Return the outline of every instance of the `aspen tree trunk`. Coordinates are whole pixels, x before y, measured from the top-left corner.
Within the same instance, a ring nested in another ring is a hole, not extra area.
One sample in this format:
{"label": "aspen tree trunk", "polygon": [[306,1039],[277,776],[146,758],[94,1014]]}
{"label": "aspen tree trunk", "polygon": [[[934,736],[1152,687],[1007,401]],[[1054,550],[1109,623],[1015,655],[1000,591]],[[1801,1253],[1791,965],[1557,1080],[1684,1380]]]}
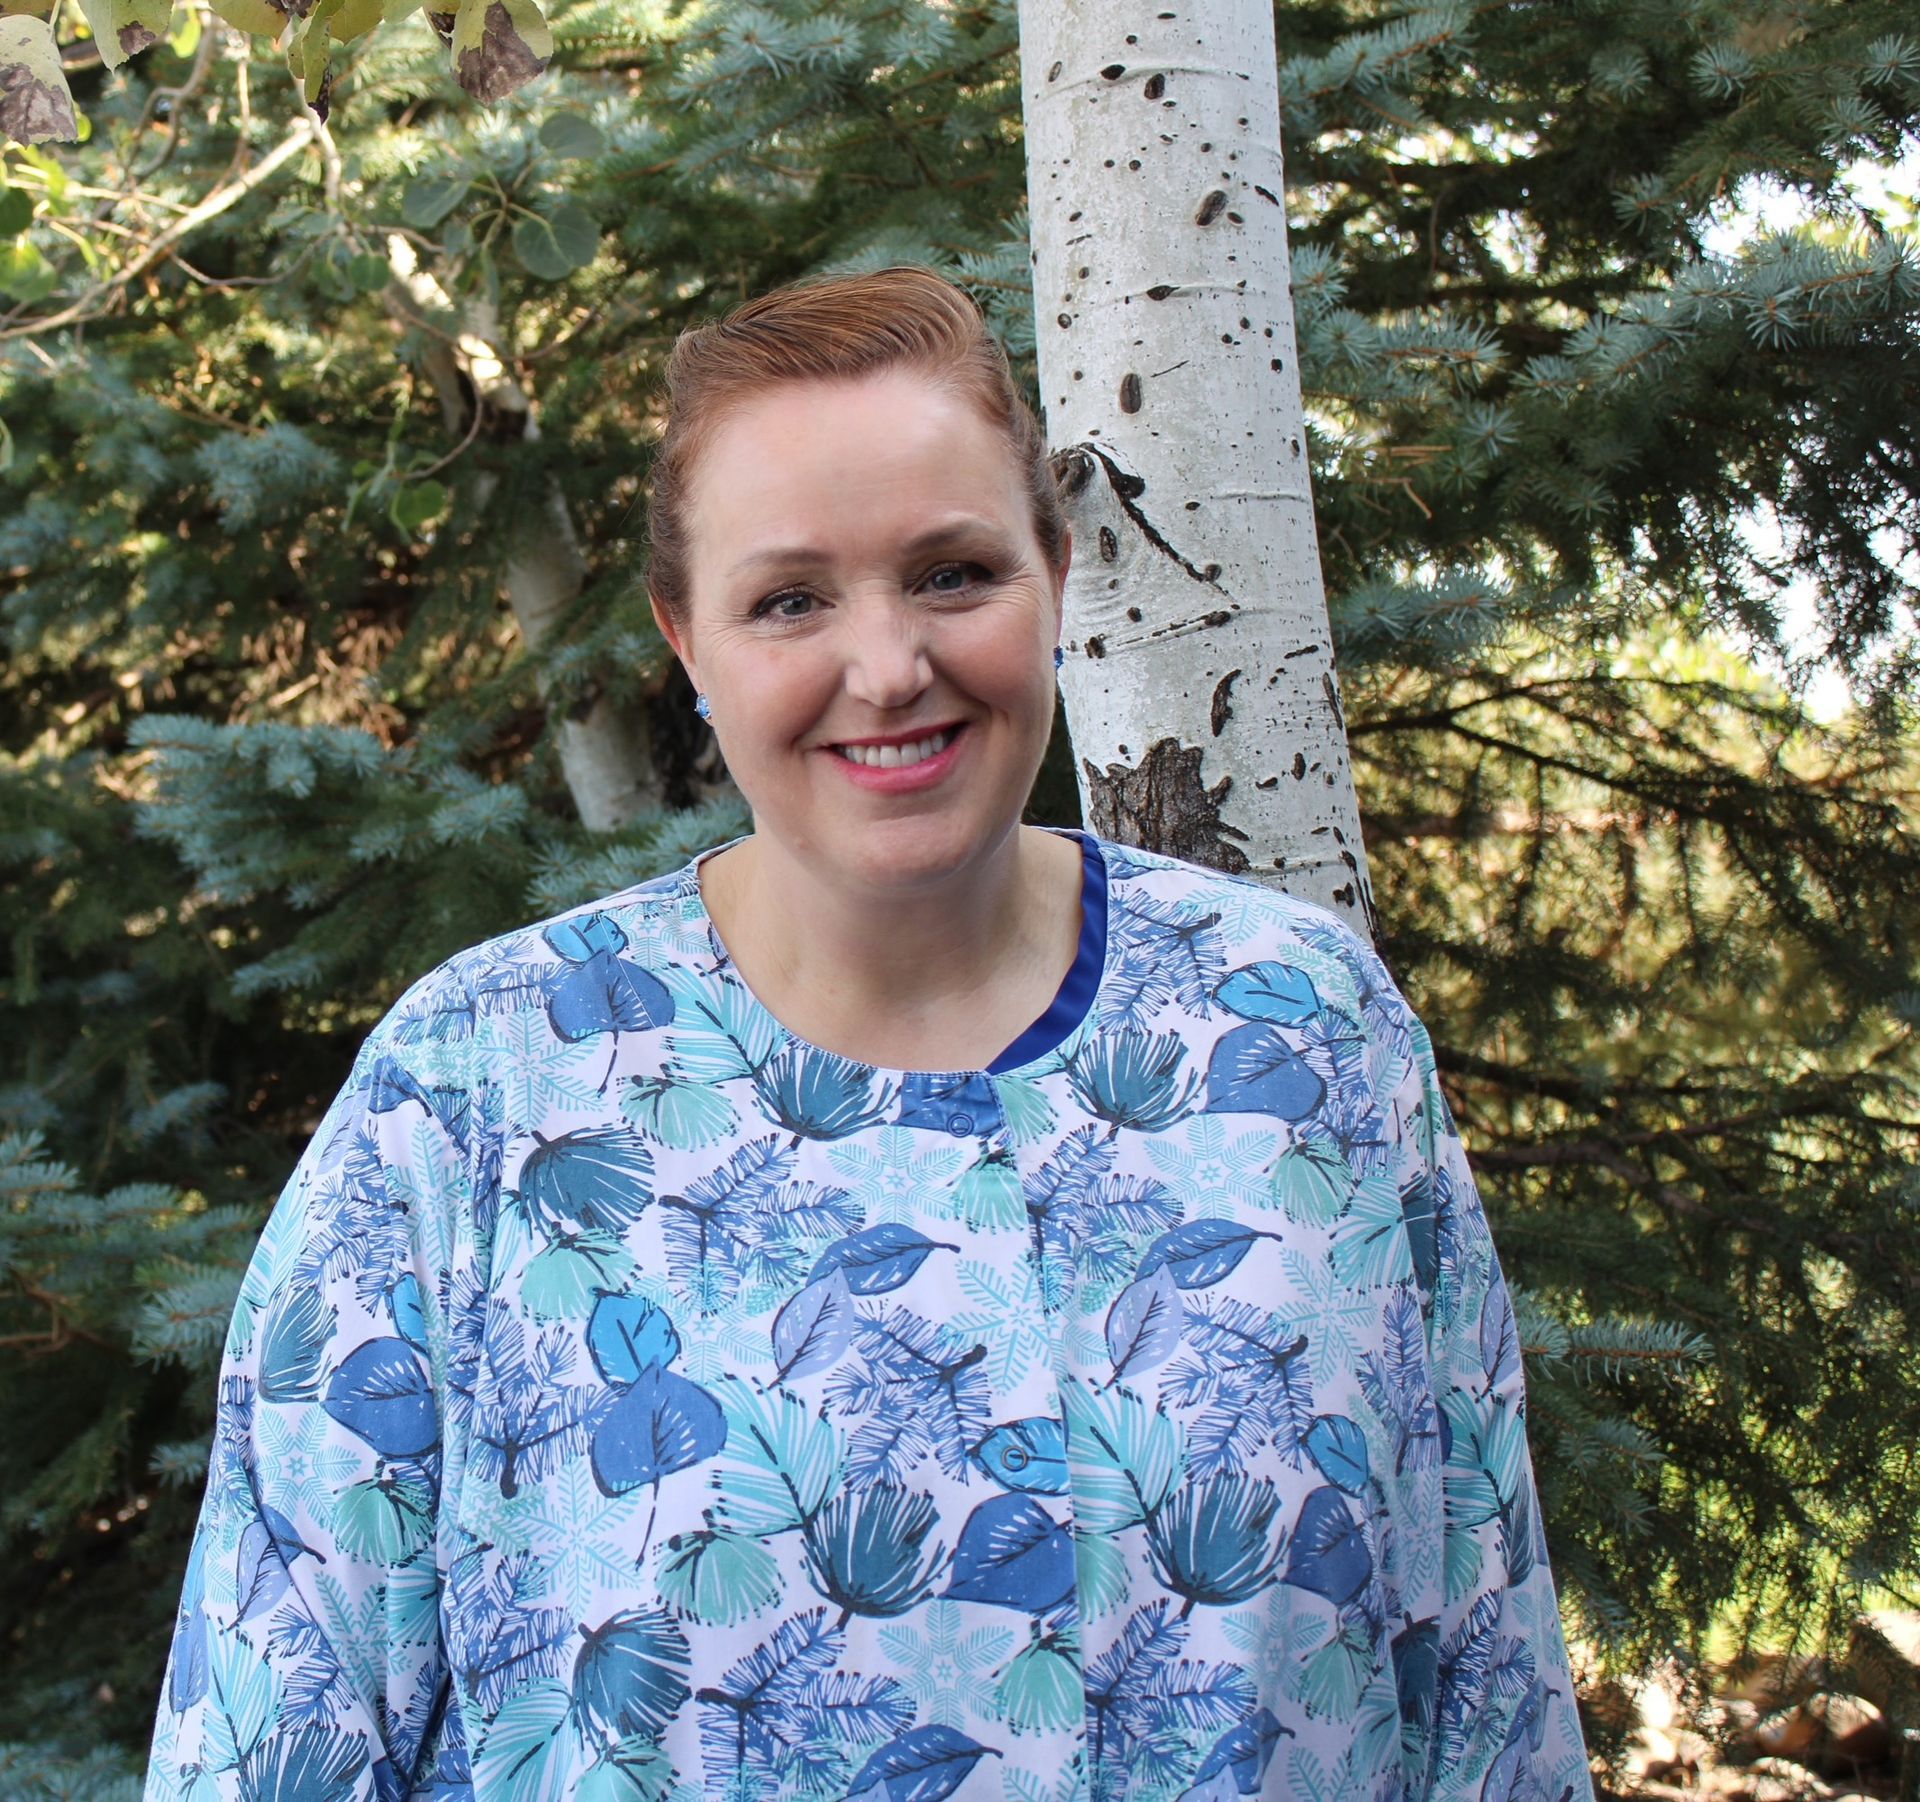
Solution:
{"label": "aspen tree trunk", "polygon": [[1371,937],[1374,919],[1314,531],[1291,303],[1272,8],[1246,0],[1174,0],[1156,9],[1117,0],[1020,0],[1021,48],[1040,387],[1076,543],[1066,601],[1064,694],[1088,825],[1107,836],[1262,880],[1336,910]]}
{"label": "aspen tree trunk", "polygon": [[[410,244],[397,237],[389,239],[389,263],[419,310],[460,321],[458,340],[433,342],[423,360],[450,434],[462,437],[473,422],[471,408],[482,407],[498,418],[499,436],[538,440],[538,424],[529,398],[498,355],[499,321],[482,302],[470,302],[462,314],[431,275],[419,269]],[[592,692],[583,706],[554,723],[562,774],[582,823],[595,832],[615,829],[659,801],[644,716],[636,708],[619,706],[605,693]],[[584,587],[585,563],[564,494],[550,481],[536,517],[517,522],[505,573],[506,593],[527,652],[534,655]],[[477,478],[476,508],[485,510],[498,482],[490,473]],[[538,685],[545,700],[551,685],[542,677]]]}

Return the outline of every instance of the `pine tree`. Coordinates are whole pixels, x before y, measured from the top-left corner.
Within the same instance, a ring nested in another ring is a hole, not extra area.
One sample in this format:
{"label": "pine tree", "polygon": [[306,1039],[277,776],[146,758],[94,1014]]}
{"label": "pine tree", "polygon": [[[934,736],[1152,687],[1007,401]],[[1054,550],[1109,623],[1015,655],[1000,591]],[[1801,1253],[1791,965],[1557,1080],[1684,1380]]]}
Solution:
{"label": "pine tree", "polygon": [[[5,1212],[0,1237],[0,1434],[11,1459],[0,1702],[8,1787],[30,1795],[60,1757],[145,1739],[211,1415],[213,1356],[246,1243],[369,1024],[408,980],[463,943],[658,870],[737,826],[636,586],[658,366],[675,330],[807,270],[919,259],[967,280],[1028,370],[1033,351],[1014,29],[1007,7],[805,0],[657,15],[598,1],[554,11],[554,68],[491,112],[458,93],[424,19],[389,24],[335,58],[330,136],[301,128],[284,78],[213,24],[71,80],[94,135],[76,148],[7,152],[0,201],[0,908]],[[1522,1308],[1554,1559],[1576,1627],[1628,1659],[1726,1617],[1827,1629],[1872,1585],[1920,1570],[1912,1468],[1916,1099],[1911,587],[1920,457],[1912,239],[1847,205],[1840,171],[1914,140],[1920,49],[1888,0],[1779,9],[1629,2],[1398,11],[1355,2],[1277,14],[1307,447],[1382,943],[1432,1034]],[[430,368],[448,332],[395,282],[395,235],[452,301],[498,306],[497,356],[538,409],[538,439],[501,419],[450,442]],[[555,723],[602,691],[644,713],[659,805],[611,834],[583,831],[561,772]],[[1855,674],[1863,710],[1822,728],[1751,664],[1785,575],[1817,579],[1824,653]],[[514,528],[558,484],[585,563],[578,601],[530,657],[503,593]],[[1704,228],[1744,181],[1769,175],[1829,209],[1824,227],[1708,256]],[[1071,818],[1073,773],[1059,741],[1039,805]],[[1756,506],[1778,514],[1782,550],[1759,550],[1742,525]],[[54,1793],[107,1793],[95,1767]]]}

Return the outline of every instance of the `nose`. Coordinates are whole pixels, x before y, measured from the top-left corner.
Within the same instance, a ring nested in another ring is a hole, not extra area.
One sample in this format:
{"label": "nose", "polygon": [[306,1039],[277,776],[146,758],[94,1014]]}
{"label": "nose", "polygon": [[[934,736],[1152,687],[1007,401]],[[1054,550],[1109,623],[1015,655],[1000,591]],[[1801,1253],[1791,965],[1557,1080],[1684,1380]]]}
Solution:
{"label": "nose", "polygon": [[923,622],[909,598],[896,594],[847,608],[846,685],[849,695],[880,712],[910,705],[932,681],[932,669],[922,635]]}

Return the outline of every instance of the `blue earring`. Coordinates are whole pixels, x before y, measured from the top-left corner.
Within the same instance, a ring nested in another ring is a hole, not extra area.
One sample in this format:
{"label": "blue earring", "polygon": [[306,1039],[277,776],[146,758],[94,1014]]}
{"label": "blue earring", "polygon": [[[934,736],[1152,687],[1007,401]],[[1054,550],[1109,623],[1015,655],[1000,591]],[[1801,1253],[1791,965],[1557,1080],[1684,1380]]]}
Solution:
{"label": "blue earring", "polygon": [[1061,645],[1056,644],[1053,650],[1053,662],[1056,672],[1064,667],[1065,653]]}
{"label": "blue earring", "polygon": [[703,693],[698,693],[695,698],[694,709],[698,717],[705,721],[710,721],[712,716],[711,704],[707,696]]}

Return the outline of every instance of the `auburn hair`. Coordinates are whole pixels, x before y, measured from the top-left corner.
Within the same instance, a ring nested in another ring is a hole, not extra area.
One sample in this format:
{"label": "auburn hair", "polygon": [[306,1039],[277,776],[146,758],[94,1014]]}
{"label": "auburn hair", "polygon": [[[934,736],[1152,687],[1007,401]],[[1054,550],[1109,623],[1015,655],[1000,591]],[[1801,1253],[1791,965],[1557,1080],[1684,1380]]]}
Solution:
{"label": "auburn hair", "polygon": [[708,439],[734,408],[779,383],[853,380],[899,369],[923,374],[969,397],[1003,437],[1025,476],[1036,537],[1050,565],[1058,567],[1066,551],[1067,525],[1048,459],[1043,431],[1017,387],[1005,354],[988,330],[978,306],[963,290],[926,267],[899,266],[866,273],[803,280],[748,301],[717,322],[685,331],[677,338],[666,369],[667,424],[650,472],[648,589],[656,604],[679,626],[689,614],[686,506],[692,472]]}

